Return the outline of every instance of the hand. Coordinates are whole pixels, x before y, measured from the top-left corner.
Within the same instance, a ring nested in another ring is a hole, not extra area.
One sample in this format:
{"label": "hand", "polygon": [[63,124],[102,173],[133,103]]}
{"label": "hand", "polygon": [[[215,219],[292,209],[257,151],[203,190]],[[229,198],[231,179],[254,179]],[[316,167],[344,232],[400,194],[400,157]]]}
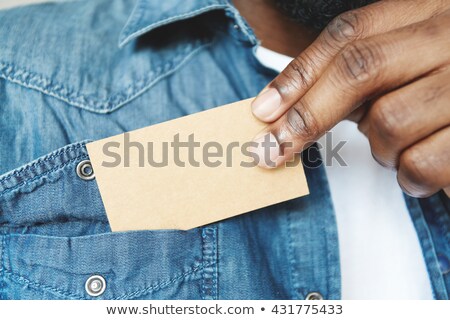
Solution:
{"label": "hand", "polygon": [[271,163],[279,166],[307,147],[344,118],[348,118],[357,122],[360,130],[368,137],[373,156],[383,166],[397,170],[398,181],[404,192],[417,197],[426,197],[444,188],[450,189],[450,1],[432,1],[405,0],[401,1],[380,1],[368,6],[342,14],[329,24],[312,45],[290,63],[288,67],[265,88],[252,103],[252,109],[255,116],[261,120],[270,123],[256,141],[261,141],[262,136],[268,136],[277,146],[265,154],[259,147],[260,165],[267,166]]}

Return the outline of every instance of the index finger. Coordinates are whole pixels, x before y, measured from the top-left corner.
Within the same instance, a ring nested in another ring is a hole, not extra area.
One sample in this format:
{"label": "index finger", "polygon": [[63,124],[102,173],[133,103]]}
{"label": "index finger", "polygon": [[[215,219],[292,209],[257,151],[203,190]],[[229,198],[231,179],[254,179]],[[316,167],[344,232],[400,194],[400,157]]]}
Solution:
{"label": "index finger", "polygon": [[[424,75],[445,65],[450,62],[450,52],[446,48],[448,44],[448,32],[450,25],[449,13],[429,20],[381,35],[359,41],[346,47],[333,61],[323,74],[306,94],[298,101],[278,120],[267,127],[265,132],[270,132],[272,139],[278,142],[277,165],[291,159],[294,153],[302,150],[343,119],[363,102],[368,97],[390,90]],[[263,161],[262,166],[266,164],[264,153],[260,153],[259,158]],[[271,163],[275,162],[272,155]],[[428,35],[433,32],[433,38]],[[440,51],[440,55],[435,54]]]}
{"label": "index finger", "polygon": [[283,115],[286,111],[308,91],[322,74],[334,57],[349,43],[393,30],[430,18],[450,6],[449,2],[445,5],[443,1],[380,1],[362,8],[344,13],[333,20],[310,46],[289,64],[257,97],[252,104],[252,109],[255,116],[265,122],[273,122]]}

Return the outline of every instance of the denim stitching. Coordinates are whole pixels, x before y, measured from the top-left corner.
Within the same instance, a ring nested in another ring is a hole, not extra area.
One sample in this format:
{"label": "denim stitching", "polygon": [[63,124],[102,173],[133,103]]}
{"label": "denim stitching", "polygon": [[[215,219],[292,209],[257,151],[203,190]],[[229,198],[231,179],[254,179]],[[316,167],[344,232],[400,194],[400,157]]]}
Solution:
{"label": "denim stitching", "polygon": [[11,188],[8,188],[4,190],[4,191],[0,193],[0,197],[8,193],[12,192],[17,189],[20,189],[21,186],[39,179],[42,177],[59,170],[65,167],[71,163],[81,159],[86,158],[86,155],[81,155],[66,162],[58,166],[57,166],[50,170],[42,173],[29,180],[26,180],[22,182]]}
{"label": "denim stitching", "polygon": [[[140,88],[137,86],[130,86],[124,89],[125,92],[131,89],[132,93],[126,95],[121,92],[115,94],[100,103],[93,102],[91,97],[87,97],[79,93],[71,93],[62,85],[57,83],[52,86],[52,82],[40,75],[21,70],[21,69],[14,70],[12,66],[0,61],[0,77],[11,82],[40,92],[58,99],[70,105],[96,113],[106,113],[114,111],[136,98],[153,86],[159,81],[175,72],[191,59],[196,53],[212,44],[212,40],[199,46],[191,51],[174,66],[175,61],[167,62],[161,70],[163,73],[153,79],[148,78],[143,81],[144,85]],[[25,81],[17,78],[19,73],[24,73],[33,76],[31,80]],[[182,54],[186,54],[191,49],[192,45],[187,45]],[[42,82],[46,86],[41,86]],[[6,68],[6,72],[2,70]]]}
{"label": "denim stitching", "polygon": [[[423,249],[422,250],[426,252],[425,256],[431,256],[434,262],[438,262],[438,257],[437,257],[435,245],[431,239],[431,232],[422,213],[418,213],[421,214],[420,221],[428,238],[422,237],[423,241],[422,242]],[[437,275],[442,283],[442,288],[446,289],[445,282],[440,269],[437,263],[432,265],[428,261],[427,267],[429,274],[429,278],[432,278],[431,272],[434,272],[434,275]],[[437,294],[436,290],[436,286],[433,282],[433,280],[438,280],[435,278],[430,280],[433,287],[433,294],[435,298],[440,299],[435,295]],[[448,300],[448,296],[444,298]],[[429,270],[432,268],[433,266],[433,270]],[[441,293],[438,294],[441,295]]]}
{"label": "denim stitching", "polygon": [[286,214],[287,221],[288,227],[287,229],[288,233],[288,251],[290,267],[290,271],[292,286],[292,298],[297,299],[298,299],[298,290],[296,266],[296,261],[294,252],[293,247],[292,224],[291,213],[289,210]]}
{"label": "denim stitching", "polygon": [[[4,262],[4,252],[6,247],[6,243],[5,239],[6,235],[2,234],[1,237],[2,237],[0,247],[0,288],[2,287],[6,287],[5,282],[6,284],[5,278],[5,274],[4,272],[6,268],[6,264]],[[0,300],[4,300],[5,298],[1,291],[0,294]]]}
{"label": "denim stitching", "polygon": [[[111,298],[111,300],[118,300],[127,299],[132,297],[136,297],[147,293],[154,292],[160,290],[177,281],[185,278],[189,275],[196,273],[198,271],[210,266],[214,265],[215,263],[209,264],[203,264],[194,266],[189,270],[166,281],[141,289],[116,297]],[[86,300],[86,298],[66,291],[55,288],[51,286],[45,285],[35,281],[30,280],[21,275],[11,271],[6,271],[6,265],[4,269],[5,275],[8,275],[8,278],[17,283],[23,282],[31,286],[34,286],[40,289],[51,291],[70,298],[78,299],[82,300]],[[1,239],[6,247],[6,235]]]}
{"label": "denim stitching", "polygon": [[19,284],[25,284],[31,287],[34,287],[42,290],[46,290],[57,294],[66,297],[75,299],[84,300],[87,298],[80,296],[49,286],[41,284],[37,282],[32,281],[22,276],[6,270],[4,272],[7,277],[14,282],[18,283]]}
{"label": "denim stitching", "polygon": [[[205,272],[203,271],[201,279],[201,291],[200,289],[201,299],[204,300],[205,300]],[[201,233],[202,241],[202,264],[206,263],[205,262],[205,258],[204,255],[205,255],[204,251],[205,245],[205,238],[203,234],[204,230],[204,228],[203,227]]]}
{"label": "denim stitching", "polygon": [[[118,46],[120,48],[122,47],[121,42],[122,34],[124,33],[128,33],[128,29],[130,29],[132,23],[136,23],[133,21],[137,20],[137,21],[141,20],[143,11],[142,8],[144,3],[140,1],[139,0],[129,16],[124,26],[119,35],[119,39]],[[136,11],[138,11],[139,15],[136,14]]]}
{"label": "denim stitching", "polygon": [[405,196],[405,201],[408,206],[413,223],[417,231],[419,239],[421,239],[420,243],[423,255],[425,260],[428,273],[433,292],[433,297],[436,299],[448,299],[448,294],[444,278],[438,265],[438,258],[437,258],[435,246],[432,240],[431,232],[425,218],[423,210],[418,200],[409,196]]}
{"label": "denim stitching", "polygon": [[447,243],[450,243],[450,233],[447,227],[448,225],[449,220],[448,219],[445,215],[446,213],[444,208],[443,210],[443,204],[439,203],[438,205],[438,209],[436,210],[439,210],[437,217],[438,225],[439,229],[444,236],[445,240],[446,238]]}
{"label": "denim stitching", "polygon": [[214,228],[214,257],[213,255],[214,261],[214,273],[213,282],[215,293],[214,292],[214,297],[217,301],[219,293],[218,284],[218,261],[217,263],[218,255],[218,238],[217,240],[218,234],[218,225],[215,225]]}
{"label": "denim stitching", "polygon": [[[436,195],[432,200],[432,204],[435,205],[432,210],[435,210],[435,215],[437,223],[437,229],[446,241],[447,245],[443,245],[447,248],[450,243],[450,234],[448,226],[449,224],[449,220],[447,214],[447,210],[442,200]],[[440,269],[443,275],[450,273],[450,270],[445,271]],[[449,250],[444,250],[444,254],[447,258],[446,252]],[[434,250],[440,252],[440,250]]]}
{"label": "denim stitching", "polygon": [[[257,44],[259,42],[258,41],[254,35],[252,30],[245,21],[242,17],[239,12],[233,5],[229,4],[228,10],[233,14],[234,18],[237,22],[242,31],[249,40],[250,42],[253,46]],[[229,1],[227,0],[226,1],[229,3]]]}
{"label": "denim stitching", "polygon": [[[120,102],[113,107],[106,111],[100,113],[105,113],[114,111],[136,98],[148,90],[157,83],[163,79],[171,75],[180,69],[186,63],[196,54],[200,51],[212,45],[213,41],[209,41],[199,46],[193,50],[180,61],[176,66],[155,78],[146,85],[141,88],[142,89],[135,92],[135,93],[128,96],[124,101]],[[98,112],[99,111],[94,109],[90,111]]]}
{"label": "denim stitching", "polygon": [[[184,273],[165,282],[126,294],[110,299],[113,300],[118,300],[127,299],[132,297],[136,297],[147,293],[154,292],[158,291],[179,280],[183,279],[189,275],[210,266],[211,265],[200,265]],[[5,276],[8,276],[9,279],[17,283],[24,283],[32,287],[39,288],[37,289],[46,290],[70,298],[82,300],[86,300],[86,298],[72,293],[55,288],[51,286],[45,285],[38,282],[32,281],[20,275],[13,272],[4,270]]]}
{"label": "denim stitching", "polygon": [[[122,47],[135,37],[143,34],[149,31],[176,21],[181,20],[189,19],[211,10],[220,9],[225,9],[229,8],[229,4],[223,5],[214,4],[216,5],[210,5],[190,12],[181,14],[165,19],[161,20],[150,25],[144,28],[142,28],[134,32],[129,35],[124,39],[119,42],[119,47]],[[129,25],[128,28],[124,29],[124,33],[128,33]]]}
{"label": "denim stitching", "polygon": [[[206,236],[204,234],[206,228],[202,228],[201,230],[202,244],[202,264],[206,263],[205,262],[205,245],[206,239],[205,241]],[[205,271],[203,271],[202,276],[201,295],[202,300],[206,300],[206,296],[205,279]]]}
{"label": "denim stitching", "polygon": [[3,177],[0,176],[1,177],[0,182],[0,183],[10,179],[19,175],[24,171],[37,166],[46,161],[51,160],[57,157],[62,154],[67,153],[70,151],[83,147],[86,143],[80,143],[75,145],[74,145],[55,152],[49,155],[47,155],[37,160],[30,164],[28,164],[20,168],[16,169],[11,173],[7,174]]}
{"label": "denim stitching", "polygon": [[[216,263],[217,255],[217,229],[214,225],[210,227],[206,227],[202,229],[202,256],[204,265],[207,260],[206,265],[210,265],[212,270],[208,270],[208,268],[204,268],[204,271],[202,275],[202,285],[201,294],[203,300],[210,299],[217,299],[218,292],[217,291],[217,267]],[[207,284],[207,279],[211,279],[211,283]],[[216,266],[216,268],[212,267]]]}
{"label": "denim stitching", "polygon": [[[332,213],[328,216],[324,226],[326,238],[325,244],[327,255],[327,263],[328,279],[333,279],[329,281],[326,281],[327,295],[323,294],[324,299],[341,299],[342,293],[341,284],[340,286],[341,281],[335,282],[336,273],[340,281],[342,278],[340,266],[340,261],[339,242],[336,217],[335,210],[332,203],[327,201],[325,210]],[[331,199],[328,183],[324,174],[321,179],[323,184],[327,189],[327,196]],[[338,248],[333,248],[335,243]]]}
{"label": "denim stitching", "polygon": [[144,294],[158,291],[179,280],[181,280],[187,277],[188,275],[193,274],[207,267],[214,265],[214,263],[212,264],[206,264],[197,266],[186,272],[165,282],[160,283],[156,285],[152,286],[123,295],[112,299],[113,300],[117,300],[128,299],[132,297],[136,297]]}
{"label": "denim stitching", "polygon": [[[4,256],[5,256],[4,252],[6,249],[6,241],[5,239],[6,235],[2,235],[2,239],[1,243],[2,249],[1,247],[0,264],[0,273],[1,273],[6,269],[6,265],[4,261]],[[0,281],[2,280],[1,278]]]}
{"label": "denim stitching", "polygon": [[[24,283],[31,287],[34,287],[42,290],[43,289],[56,293],[57,293],[65,297],[80,299],[84,299],[84,298],[74,294],[45,285],[30,280],[20,275],[6,269],[6,263],[5,261],[5,266],[3,271],[4,273],[5,278],[7,278],[16,283],[20,284],[24,284]],[[3,238],[3,244],[6,248],[6,236],[8,235],[4,235]]]}

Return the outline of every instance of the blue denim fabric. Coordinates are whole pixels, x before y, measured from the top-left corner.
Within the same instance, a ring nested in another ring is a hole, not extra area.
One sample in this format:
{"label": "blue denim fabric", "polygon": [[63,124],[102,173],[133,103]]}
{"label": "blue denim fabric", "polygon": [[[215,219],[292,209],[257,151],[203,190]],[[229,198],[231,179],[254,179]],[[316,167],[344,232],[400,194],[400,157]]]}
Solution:
{"label": "blue denim fabric", "polygon": [[[252,31],[230,2],[223,0],[137,0],[78,0],[36,5],[0,11],[0,143],[0,263],[0,299],[303,299],[311,292],[319,292],[326,299],[340,299],[340,277],[337,230],[325,173],[322,166],[306,169],[311,195],[189,231],[167,230],[111,233],[95,180],[88,181],[78,178],[75,168],[79,162],[88,158],[84,141],[103,138],[253,96],[275,76],[274,72],[262,66],[253,55],[258,41]],[[424,200],[407,198],[423,247],[436,298],[448,298],[449,278],[449,204],[447,198],[438,195]],[[106,291],[98,297],[89,296],[85,289],[86,279],[96,274],[106,278]]]}

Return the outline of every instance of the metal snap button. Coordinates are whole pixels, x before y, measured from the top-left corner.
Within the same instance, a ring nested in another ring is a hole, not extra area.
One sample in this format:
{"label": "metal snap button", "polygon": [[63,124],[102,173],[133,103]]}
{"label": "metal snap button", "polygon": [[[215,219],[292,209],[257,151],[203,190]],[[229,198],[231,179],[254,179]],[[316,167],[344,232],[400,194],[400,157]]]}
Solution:
{"label": "metal snap button", "polygon": [[84,160],[77,164],[76,170],[78,177],[84,180],[91,180],[95,178],[95,177],[91,162],[88,160]]}
{"label": "metal snap button", "polygon": [[316,292],[312,292],[310,293],[306,296],[305,300],[323,300],[323,296],[320,293]]}
{"label": "metal snap button", "polygon": [[106,282],[104,278],[102,276],[98,275],[94,275],[90,277],[86,281],[85,285],[85,289],[87,293],[91,296],[96,297],[102,295],[106,288]]}

